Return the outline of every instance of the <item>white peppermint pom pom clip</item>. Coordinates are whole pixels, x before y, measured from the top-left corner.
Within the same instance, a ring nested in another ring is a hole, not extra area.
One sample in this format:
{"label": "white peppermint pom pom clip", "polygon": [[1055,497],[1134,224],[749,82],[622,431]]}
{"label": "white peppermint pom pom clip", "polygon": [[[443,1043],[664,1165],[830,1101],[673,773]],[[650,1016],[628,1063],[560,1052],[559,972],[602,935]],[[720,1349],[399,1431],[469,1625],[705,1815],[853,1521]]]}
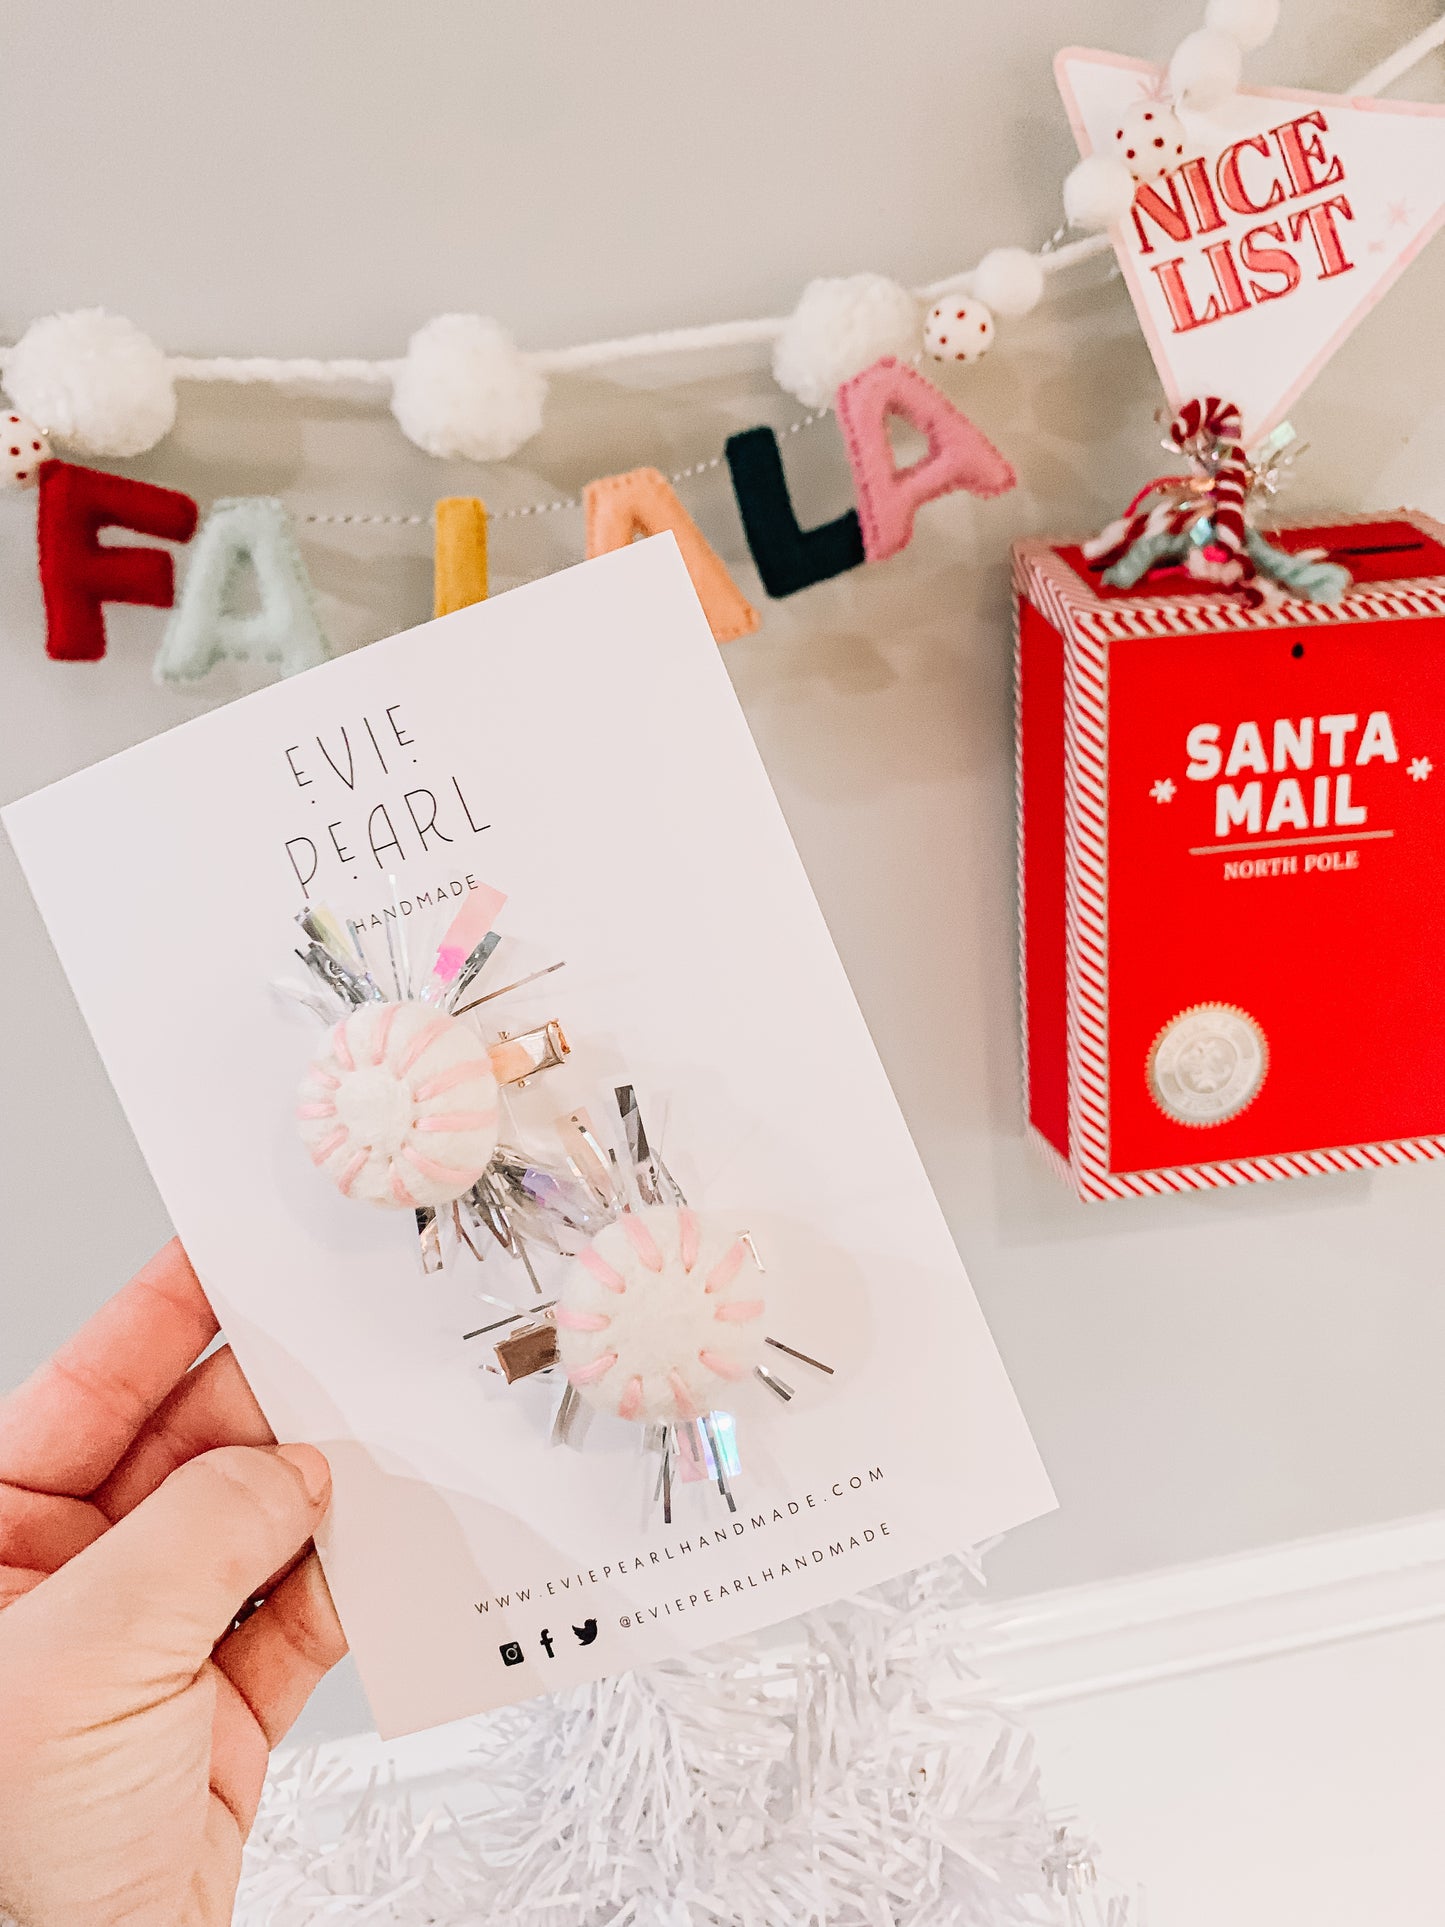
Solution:
{"label": "white peppermint pom pom clip", "polygon": [[419,1002],[388,1002],[363,1006],[334,1026],[326,1053],[312,1063],[302,1083],[297,1113],[302,1138],[315,1164],[330,1176],[342,1194],[385,1206],[415,1211],[452,1202],[475,1185],[491,1161],[499,1136],[498,1086],[486,1048],[471,1023]]}
{"label": "white peppermint pom pom clip", "polygon": [[767,1307],[747,1241],[729,1225],[680,1206],[628,1211],[595,1236],[569,1268],[556,1311],[561,1361],[570,1383],[588,1406],[626,1420],[661,1423],[697,1421],[763,1362],[762,1318]]}
{"label": "white peppermint pom pom clip", "polygon": [[[499,1088],[526,1082],[565,1060],[570,1046],[555,1020],[516,1037],[504,1031],[487,1043],[468,1013],[522,984],[471,997],[472,986],[500,942],[491,926],[506,897],[484,886],[470,891],[433,950],[424,976],[414,976],[405,937],[386,925],[387,965],[370,959],[360,929],[316,905],[298,919],[310,944],[298,954],[319,984],[300,998],[324,1017],[341,1006],[325,1052],[313,1061],[302,1080],[297,1105],[299,1131],[314,1164],[348,1197],[415,1213],[426,1270],[441,1269],[439,1208],[451,1204],[458,1241],[469,1243],[456,1205],[462,1199],[505,1243],[490,1195],[483,1198],[500,1139]],[[400,930],[404,910],[395,888],[392,919]],[[381,987],[389,967],[393,997]]]}
{"label": "white peppermint pom pom clip", "polygon": [[[556,1295],[463,1335],[493,1338],[495,1369],[510,1384],[560,1369],[568,1379],[553,1420],[553,1443],[582,1445],[582,1422],[595,1415],[641,1426],[644,1449],[659,1458],[653,1494],[671,1524],[675,1482],[712,1482],[730,1511],[737,1510],[729,1480],[739,1472],[732,1408],[750,1378],[786,1407],[797,1393],[773,1366],[783,1356],[831,1377],[832,1367],[765,1331],[770,1294],[762,1282],[764,1267],[751,1234],[727,1220],[693,1211],[647,1134],[633,1086],[618,1086],[613,1093],[613,1128],[595,1131],[586,1111],[557,1120],[569,1168],[604,1216],[590,1236],[580,1234],[576,1195],[548,1197],[553,1225],[541,1241],[563,1261]],[[610,1147],[620,1122],[626,1155]],[[529,1265],[533,1288],[544,1289]]]}
{"label": "white peppermint pom pom clip", "polygon": [[729,1409],[742,1382],[753,1377],[785,1405],[795,1397],[793,1388],[765,1363],[769,1347],[830,1376],[833,1368],[765,1334],[768,1294],[752,1236],[722,1219],[679,1205],[628,1208],[580,1251],[568,1270],[555,1311],[558,1358],[569,1382],[557,1420],[557,1435],[566,1438],[579,1402],[599,1413],[644,1425],[661,1456],[659,1486],[664,1523],[672,1523],[674,1479],[710,1475],[730,1512],[737,1510],[728,1474],[738,1468],[729,1451]]}

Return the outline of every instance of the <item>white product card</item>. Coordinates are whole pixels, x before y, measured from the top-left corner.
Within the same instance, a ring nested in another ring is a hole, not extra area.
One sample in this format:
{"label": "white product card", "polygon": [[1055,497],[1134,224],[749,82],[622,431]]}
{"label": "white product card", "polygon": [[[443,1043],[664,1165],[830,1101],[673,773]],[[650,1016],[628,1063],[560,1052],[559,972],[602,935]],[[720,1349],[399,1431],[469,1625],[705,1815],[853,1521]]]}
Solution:
{"label": "white product card", "polygon": [[[389,1737],[745,1634],[983,1540],[1052,1506],[1048,1481],[830,939],[674,543],[664,535],[381,642],[215,711],[11,806],[4,819],[80,1004],[179,1233],[277,1436],[321,1445],[336,1479],[321,1555],[381,1731]],[[557,1020],[573,1054],[503,1096],[503,1141],[581,1105],[601,1123],[601,1094],[633,1085],[650,1133],[691,1205],[747,1228],[761,1262],[768,1334],[832,1373],[775,1349],[767,1357],[793,1399],[750,1379],[729,1404],[732,1512],[714,1480],[678,1477],[665,1524],[643,1426],[599,1413],[570,1444],[550,1442],[564,1381],[559,1368],[507,1382],[481,1328],[540,1301],[522,1265],[488,1237],[424,1273],[413,1214],[343,1197],[301,1144],[295,1114],[300,1076],[326,1044],[325,1022],[276,986],[316,987],[296,956],[303,903],[324,903],[406,954],[434,946],[452,906],[487,887],[505,896],[498,949],[475,986],[565,965],[474,1013],[487,1042]]]}

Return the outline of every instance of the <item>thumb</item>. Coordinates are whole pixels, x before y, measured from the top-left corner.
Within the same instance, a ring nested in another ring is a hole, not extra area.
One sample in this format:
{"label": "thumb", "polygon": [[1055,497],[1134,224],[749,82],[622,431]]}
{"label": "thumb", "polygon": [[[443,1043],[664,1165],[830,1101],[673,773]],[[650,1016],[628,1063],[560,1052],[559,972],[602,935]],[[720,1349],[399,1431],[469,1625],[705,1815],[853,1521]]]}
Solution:
{"label": "thumb", "polygon": [[245,1604],[303,1549],[324,1514],[331,1493],[330,1469],[322,1453],[307,1444],[272,1448],[231,1446],[204,1453],[174,1470],[157,1489],[41,1586],[52,1612],[75,1603],[82,1617],[76,1631],[92,1649],[97,1640],[123,1663],[132,1684],[195,1674]]}

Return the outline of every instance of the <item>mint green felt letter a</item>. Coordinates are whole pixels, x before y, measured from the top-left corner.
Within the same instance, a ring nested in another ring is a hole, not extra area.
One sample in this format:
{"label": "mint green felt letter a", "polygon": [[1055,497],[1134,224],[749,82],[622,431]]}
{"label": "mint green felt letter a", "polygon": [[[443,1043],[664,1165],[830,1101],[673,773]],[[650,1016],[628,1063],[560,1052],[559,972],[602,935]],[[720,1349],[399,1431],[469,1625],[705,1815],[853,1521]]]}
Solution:
{"label": "mint green felt letter a", "polygon": [[[311,588],[285,505],[272,497],[217,499],[194,541],[182,590],[166,628],[154,667],[156,681],[178,683],[201,679],[222,659],[275,663],[286,677],[325,661],[331,653],[315,612]],[[238,613],[234,605],[242,572],[248,565],[253,572],[260,605],[250,613]]]}

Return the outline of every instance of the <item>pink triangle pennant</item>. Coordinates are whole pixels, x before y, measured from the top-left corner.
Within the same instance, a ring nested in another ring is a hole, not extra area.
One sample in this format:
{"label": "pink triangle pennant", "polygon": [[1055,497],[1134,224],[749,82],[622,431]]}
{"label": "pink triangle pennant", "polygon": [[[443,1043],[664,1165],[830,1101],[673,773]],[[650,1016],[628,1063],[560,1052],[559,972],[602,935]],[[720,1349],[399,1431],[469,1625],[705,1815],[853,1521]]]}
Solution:
{"label": "pink triangle pennant", "polygon": [[[1255,444],[1283,421],[1299,396],[1445,221],[1445,108],[1276,89],[1245,90],[1207,116],[1182,112],[1187,159],[1157,181],[1140,184],[1131,217],[1113,231],[1114,245],[1171,406],[1210,394],[1229,396],[1242,410],[1246,442]],[[1074,47],[1057,56],[1056,75],[1082,153],[1114,154],[1130,111],[1157,90],[1158,70],[1143,62]]]}

